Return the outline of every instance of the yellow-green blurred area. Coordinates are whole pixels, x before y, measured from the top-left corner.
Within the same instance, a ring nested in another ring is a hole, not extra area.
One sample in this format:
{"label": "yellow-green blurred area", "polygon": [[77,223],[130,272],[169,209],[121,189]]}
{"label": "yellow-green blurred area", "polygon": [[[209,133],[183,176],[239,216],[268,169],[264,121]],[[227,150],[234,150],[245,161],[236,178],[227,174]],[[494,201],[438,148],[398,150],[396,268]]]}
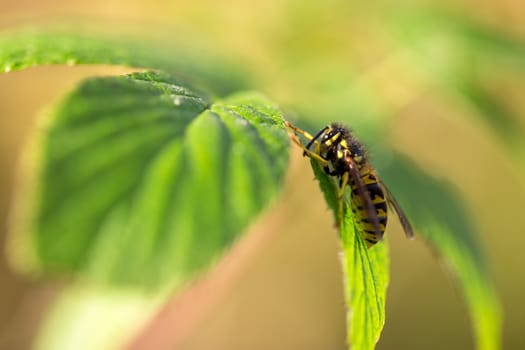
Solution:
{"label": "yellow-green blurred area", "polygon": [[[525,6],[518,1],[377,1],[371,4],[335,0],[323,1],[160,1],[1,1],[0,6],[0,29],[55,25],[108,33],[124,33],[147,40],[160,37],[186,41],[222,54],[247,73],[253,87],[280,105],[289,114],[317,128],[332,120],[348,122],[367,142],[373,159],[374,141],[384,143],[409,157],[427,173],[450,182],[465,202],[485,251],[504,312],[504,349],[525,349],[525,336],[522,331],[525,285],[523,276],[525,240],[520,219],[525,193],[525,68],[525,43],[520,50],[515,46],[525,42]],[[178,349],[345,349],[345,311],[338,243],[331,216],[315,182],[309,163],[294,149],[283,195],[254,225],[248,237],[248,257],[234,251],[241,264],[223,296],[178,343]],[[391,252],[391,280],[387,299],[386,324],[377,349],[474,349],[466,304],[450,276],[421,240],[407,241],[397,222],[386,230]],[[129,72],[123,68],[92,66],[88,67],[41,67],[0,75],[0,234],[4,243],[8,227],[9,208],[16,195],[17,171],[23,147],[39,122],[38,114],[87,76]],[[61,286],[51,282],[41,283],[14,274],[2,254],[0,266],[0,349],[30,349]],[[486,35],[466,42],[457,32],[464,23],[483,29]],[[84,330],[78,337],[97,338],[96,330]],[[510,38],[505,45],[498,38]],[[216,279],[220,269],[211,273]]]}

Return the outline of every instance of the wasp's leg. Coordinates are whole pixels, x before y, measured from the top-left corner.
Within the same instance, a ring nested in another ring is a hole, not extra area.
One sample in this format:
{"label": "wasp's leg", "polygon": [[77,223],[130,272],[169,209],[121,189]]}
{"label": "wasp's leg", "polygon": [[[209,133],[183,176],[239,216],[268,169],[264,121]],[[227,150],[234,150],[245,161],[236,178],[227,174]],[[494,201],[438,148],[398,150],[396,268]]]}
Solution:
{"label": "wasp's leg", "polygon": [[339,198],[343,198],[345,191],[346,187],[348,184],[349,177],[349,173],[347,172],[345,172],[342,176],[340,184],[340,188],[338,194]]}
{"label": "wasp's leg", "polygon": [[349,174],[350,173],[346,172],[341,176],[340,187],[338,193],[338,221],[342,221],[343,220],[344,208],[344,195],[346,190],[346,186],[348,185],[349,178]]}
{"label": "wasp's leg", "polygon": [[[308,156],[317,160],[324,165],[328,165],[328,161],[326,159],[319,155],[320,151],[320,145],[318,141],[312,135],[305,131],[301,129],[296,127],[287,121],[285,123],[286,127],[293,131],[293,134],[291,134],[292,141],[298,145],[303,151],[303,155]],[[316,152],[313,152],[303,145],[298,138],[297,135],[298,133],[307,139],[314,142],[316,146]]]}
{"label": "wasp's leg", "polygon": [[316,153],[320,154],[321,145],[318,140],[319,137],[324,133],[327,128],[328,127],[326,127],[322,129],[314,136],[313,136],[309,133],[308,132],[297,127],[287,121],[285,121],[285,125],[288,129],[292,130],[295,135],[299,134],[306,138],[309,142],[306,147],[302,146],[304,148],[309,149],[312,144],[315,144],[316,149]]}
{"label": "wasp's leg", "polygon": [[[285,127],[293,131],[294,134],[299,134],[306,138],[306,139],[310,141],[314,139],[314,136],[313,136],[304,130],[301,129],[295,126],[289,122],[287,121],[285,121]],[[314,143],[318,143],[317,139]]]}
{"label": "wasp's leg", "polygon": [[320,162],[324,167],[327,167],[329,163],[327,159],[323,158],[322,156],[317,153],[311,151],[307,149],[303,146],[301,145],[303,149],[304,153],[304,155],[306,155],[311,158],[313,158]]}

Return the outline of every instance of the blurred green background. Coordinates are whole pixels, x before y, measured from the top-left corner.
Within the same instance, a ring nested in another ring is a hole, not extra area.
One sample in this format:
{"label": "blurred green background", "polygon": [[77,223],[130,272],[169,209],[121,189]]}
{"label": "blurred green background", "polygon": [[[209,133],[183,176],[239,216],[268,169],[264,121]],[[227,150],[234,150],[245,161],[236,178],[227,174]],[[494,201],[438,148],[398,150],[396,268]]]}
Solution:
{"label": "blurred green background", "polygon": [[[484,247],[503,304],[505,349],[525,349],[522,325],[524,284],[522,252],[525,240],[519,219],[525,194],[525,105],[525,6],[517,1],[377,1],[372,4],[337,1],[267,1],[263,3],[236,0],[187,2],[177,1],[16,1],[0,1],[0,30],[31,26],[45,27],[56,24],[98,32],[131,34],[147,40],[157,40],[192,43],[203,56],[218,53],[246,72],[252,88],[262,92],[286,110],[292,119],[295,115],[317,128],[332,120],[345,121],[367,140],[372,156],[379,140],[409,157],[431,175],[451,182],[466,202]],[[181,349],[345,349],[345,312],[337,242],[330,215],[317,188],[309,164],[294,150],[286,185],[280,200],[252,227],[256,249],[243,260],[243,266],[222,301],[199,323],[199,327],[184,339]],[[386,232],[391,245],[391,279],[387,303],[387,322],[377,349],[469,349],[474,347],[466,307],[452,281],[421,240],[408,242],[396,223]],[[14,197],[21,151],[38,122],[37,115],[87,75],[126,73],[124,68],[98,67],[41,67],[0,76],[0,232],[3,246],[8,224],[9,206]],[[27,349],[36,335],[39,323],[61,286],[33,282],[12,273],[3,254],[0,265],[0,349]],[[388,153],[381,152],[377,163],[388,163]]]}

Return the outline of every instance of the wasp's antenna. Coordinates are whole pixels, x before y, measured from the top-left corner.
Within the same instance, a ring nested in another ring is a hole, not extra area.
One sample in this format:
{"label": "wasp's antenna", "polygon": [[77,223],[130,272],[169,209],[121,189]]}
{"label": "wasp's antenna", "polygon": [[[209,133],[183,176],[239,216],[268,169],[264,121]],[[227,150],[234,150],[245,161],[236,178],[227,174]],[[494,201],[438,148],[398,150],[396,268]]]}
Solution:
{"label": "wasp's antenna", "polygon": [[328,126],[326,126],[320,130],[309,142],[306,146],[305,148],[308,149],[310,149],[311,145],[328,129]]}

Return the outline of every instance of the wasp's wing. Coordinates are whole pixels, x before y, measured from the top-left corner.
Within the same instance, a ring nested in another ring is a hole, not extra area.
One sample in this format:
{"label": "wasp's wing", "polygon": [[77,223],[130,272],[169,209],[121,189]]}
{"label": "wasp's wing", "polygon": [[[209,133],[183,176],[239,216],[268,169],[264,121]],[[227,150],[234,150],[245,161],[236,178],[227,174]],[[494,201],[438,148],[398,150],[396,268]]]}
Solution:
{"label": "wasp's wing", "polygon": [[382,181],[381,183],[383,188],[387,195],[387,200],[389,204],[395,211],[404,230],[406,235],[409,239],[413,239],[414,235],[412,227],[406,216],[398,203],[386,185]]}
{"label": "wasp's wing", "polygon": [[381,230],[380,223],[379,219],[372,200],[364,182],[363,182],[356,164],[349,154],[345,159],[348,165],[349,169],[350,176],[356,185],[357,189],[357,193],[361,199],[363,203],[363,207],[366,213],[370,223],[372,225],[376,235],[380,241],[383,237],[383,231]]}

